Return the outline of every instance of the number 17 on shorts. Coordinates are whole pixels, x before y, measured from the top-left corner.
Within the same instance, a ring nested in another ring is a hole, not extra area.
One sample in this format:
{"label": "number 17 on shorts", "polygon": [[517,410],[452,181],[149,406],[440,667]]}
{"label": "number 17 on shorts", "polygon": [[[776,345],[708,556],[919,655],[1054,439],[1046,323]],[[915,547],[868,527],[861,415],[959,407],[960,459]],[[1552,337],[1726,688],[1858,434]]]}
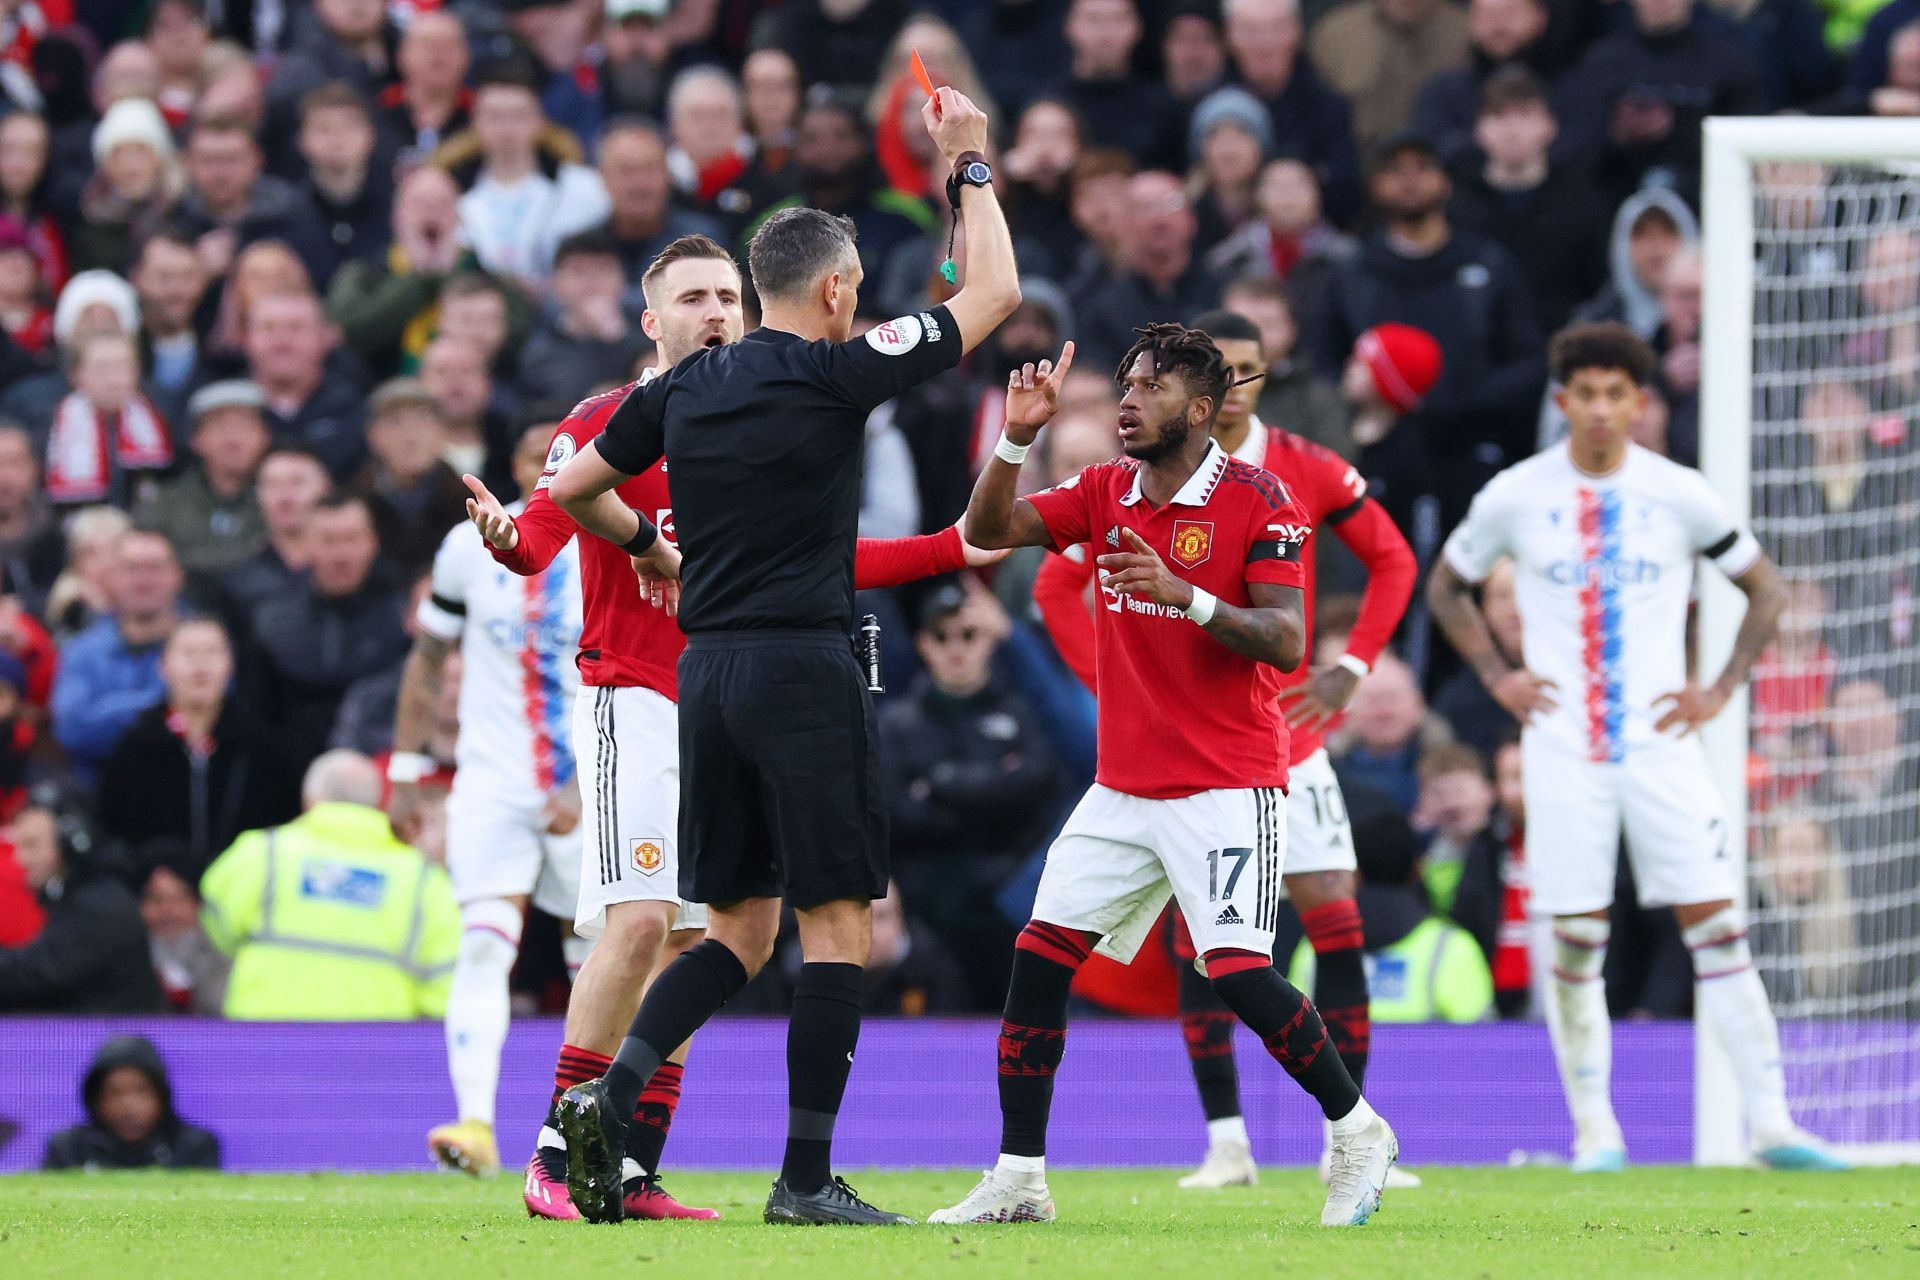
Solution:
{"label": "number 17 on shorts", "polygon": [[1281,875],[1286,836],[1285,796],[1278,788],[1212,790],[1172,799],[1146,799],[1095,785],[1077,806],[1050,851],[1034,909],[1035,919],[1104,935],[1098,950],[1124,962],[1135,954],[1171,895],[1178,902],[1199,952],[1224,948],[1270,955],[1282,892]]}

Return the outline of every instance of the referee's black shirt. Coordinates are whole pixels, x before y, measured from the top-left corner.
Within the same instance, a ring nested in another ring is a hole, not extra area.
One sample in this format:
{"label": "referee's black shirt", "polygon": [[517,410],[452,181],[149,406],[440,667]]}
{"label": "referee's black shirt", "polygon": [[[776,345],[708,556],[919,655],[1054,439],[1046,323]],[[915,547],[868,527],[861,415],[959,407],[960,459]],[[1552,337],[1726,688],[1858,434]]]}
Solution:
{"label": "referee's black shirt", "polygon": [[[686,633],[750,629],[803,629],[850,633],[853,623],[854,565],[867,417],[880,403],[957,364],[962,354],[960,334],[946,307],[898,317],[849,342],[809,341],[785,332],[759,328],[732,345],[701,350],[628,395],[597,442],[602,459],[621,472],[638,476],[664,455],[668,465],[674,533],[683,555],[680,624]],[[662,513],[641,513],[659,524]]]}

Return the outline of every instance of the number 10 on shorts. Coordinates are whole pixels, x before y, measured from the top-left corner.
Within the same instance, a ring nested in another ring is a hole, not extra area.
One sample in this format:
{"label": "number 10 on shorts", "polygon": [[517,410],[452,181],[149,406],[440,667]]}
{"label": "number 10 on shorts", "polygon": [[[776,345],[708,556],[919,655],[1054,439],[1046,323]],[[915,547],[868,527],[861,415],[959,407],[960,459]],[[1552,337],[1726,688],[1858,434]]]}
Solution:
{"label": "number 10 on shorts", "polygon": [[[1252,848],[1236,847],[1209,851],[1207,855],[1209,866],[1209,901],[1214,902],[1222,898],[1231,899],[1237,882],[1253,854]],[[1223,888],[1220,881],[1221,865],[1223,861],[1231,863]]]}

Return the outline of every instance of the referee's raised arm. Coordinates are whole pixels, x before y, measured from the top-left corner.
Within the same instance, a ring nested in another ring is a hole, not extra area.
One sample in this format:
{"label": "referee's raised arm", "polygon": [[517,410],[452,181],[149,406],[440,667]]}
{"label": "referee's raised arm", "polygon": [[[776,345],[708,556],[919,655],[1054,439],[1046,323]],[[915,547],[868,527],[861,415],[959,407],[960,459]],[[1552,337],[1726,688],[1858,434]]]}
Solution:
{"label": "referee's raised arm", "polygon": [[930,135],[951,167],[947,194],[961,221],[964,235],[965,277],[958,292],[946,304],[959,329],[962,349],[970,352],[1018,307],[1021,300],[1015,257],[1005,217],[991,185],[991,172],[984,153],[988,138],[988,118],[969,98],[950,87],[942,87],[923,107],[922,114]]}

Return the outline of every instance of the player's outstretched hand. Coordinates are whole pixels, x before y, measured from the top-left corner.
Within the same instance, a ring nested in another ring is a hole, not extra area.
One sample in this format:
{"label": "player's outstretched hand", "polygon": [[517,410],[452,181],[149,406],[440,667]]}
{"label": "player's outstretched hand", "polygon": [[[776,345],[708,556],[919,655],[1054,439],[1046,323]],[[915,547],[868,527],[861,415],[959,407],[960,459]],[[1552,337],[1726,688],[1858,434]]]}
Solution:
{"label": "player's outstretched hand", "polygon": [[1278,696],[1286,722],[1292,728],[1323,728],[1335,717],[1345,710],[1359,683],[1359,677],[1346,667],[1335,665],[1315,670],[1308,679],[1281,692]]}
{"label": "player's outstretched hand", "polygon": [[466,510],[469,518],[487,542],[496,549],[508,551],[515,547],[519,539],[517,527],[500,502],[478,478],[466,473],[462,478],[472,495],[466,502]]}
{"label": "player's outstretched hand", "polygon": [[1098,558],[1097,565],[1109,575],[1102,579],[1102,585],[1118,593],[1140,596],[1160,604],[1185,609],[1193,603],[1193,589],[1188,583],[1172,574],[1159,554],[1128,527],[1120,531],[1134,551],[1104,554]]}
{"label": "player's outstretched hand", "polygon": [[669,617],[677,617],[680,594],[681,555],[678,549],[662,535],[644,554],[631,557],[632,566],[638,579],[642,596],[654,607],[662,609]]}
{"label": "player's outstretched hand", "polygon": [[948,86],[942,86],[922,107],[923,120],[940,153],[950,164],[962,154],[969,151],[985,152],[988,144],[988,121],[984,112],[965,95]]}
{"label": "player's outstretched hand", "polygon": [[1047,360],[1027,364],[1010,372],[1005,406],[1006,424],[1012,430],[1008,437],[1018,443],[1030,444],[1039,431],[1058,411],[1061,389],[1074,357],[1075,345],[1069,341],[1064,344],[1058,361]]}
{"label": "player's outstretched hand", "polygon": [[964,531],[958,522],[953,527],[961,533],[964,565],[969,568],[985,568],[996,564],[1008,557],[1014,548],[992,549],[985,549],[977,547],[965,541]]}
{"label": "player's outstretched hand", "polygon": [[1494,684],[1490,691],[1495,700],[1522,724],[1529,724],[1534,714],[1548,712],[1556,708],[1557,703],[1552,694],[1558,687],[1553,681],[1539,676],[1524,668],[1519,668],[1509,672]]}
{"label": "player's outstretched hand", "polygon": [[1728,701],[1728,694],[1715,687],[1704,688],[1690,681],[1682,688],[1655,698],[1653,705],[1655,709],[1670,703],[1670,707],[1655,724],[1656,732],[1665,733],[1677,727],[1682,729],[1682,736],[1696,732],[1719,713]]}

